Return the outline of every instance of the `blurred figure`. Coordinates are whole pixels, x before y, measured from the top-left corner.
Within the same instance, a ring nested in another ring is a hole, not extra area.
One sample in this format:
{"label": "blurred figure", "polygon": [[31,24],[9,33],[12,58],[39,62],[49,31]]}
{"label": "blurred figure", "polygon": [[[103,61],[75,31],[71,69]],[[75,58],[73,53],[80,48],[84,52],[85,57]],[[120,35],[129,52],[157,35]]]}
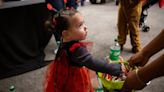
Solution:
{"label": "blurred figure", "polygon": [[80,0],[81,6],[84,6],[85,4],[85,0]]}
{"label": "blurred figure", "polygon": [[140,39],[139,28],[139,23],[142,7],[142,1],[138,0],[120,0],[119,3],[118,20],[118,40],[120,47],[121,45],[121,50],[123,50],[123,47],[126,42],[126,37],[128,34],[129,33],[131,40],[132,48],[132,52],[135,53],[139,52],[141,49]]}

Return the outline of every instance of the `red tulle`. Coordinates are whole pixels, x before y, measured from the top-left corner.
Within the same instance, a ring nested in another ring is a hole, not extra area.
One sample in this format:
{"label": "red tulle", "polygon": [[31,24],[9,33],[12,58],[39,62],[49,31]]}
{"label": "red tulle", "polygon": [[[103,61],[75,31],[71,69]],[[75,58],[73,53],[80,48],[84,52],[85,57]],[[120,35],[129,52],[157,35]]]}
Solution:
{"label": "red tulle", "polygon": [[50,64],[46,73],[46,78],[44,88],[44,92],[54,92],[54,85],[53,84],[55,83],[51,80],[54,80],[54,77],[53,74],[54,76],[53,72],[54,68],[53,63],[54,62],[53,60],[51,64]]}
{"label": "red tulle", "polygon": [[[94,91],[91,84],[90,79],[89,72],[87,68],[83,67],[72,66],[70,63],[69,58],[68,58],[66,53],[63,49],[60,53],[59,57],[49,65],[51,66],[49,67],[47,72],[46,75],[45,87],[44,92],[94,92]],[[73,51],[77,48],[82,45],[84,45],[84,43],[76,43],[69,49],[72,51]]]}

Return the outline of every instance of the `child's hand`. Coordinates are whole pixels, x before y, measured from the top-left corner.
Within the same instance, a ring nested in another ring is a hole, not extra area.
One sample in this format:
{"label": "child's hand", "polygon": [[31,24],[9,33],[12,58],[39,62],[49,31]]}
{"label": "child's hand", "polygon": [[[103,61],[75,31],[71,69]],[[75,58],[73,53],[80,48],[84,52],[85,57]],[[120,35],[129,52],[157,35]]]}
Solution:
{"label": "child's hand", "polygon": [[121,64],[110,64],[111,66],[111,75],[116,76],[120,76],[121,73],[122,75],[122,71]]}

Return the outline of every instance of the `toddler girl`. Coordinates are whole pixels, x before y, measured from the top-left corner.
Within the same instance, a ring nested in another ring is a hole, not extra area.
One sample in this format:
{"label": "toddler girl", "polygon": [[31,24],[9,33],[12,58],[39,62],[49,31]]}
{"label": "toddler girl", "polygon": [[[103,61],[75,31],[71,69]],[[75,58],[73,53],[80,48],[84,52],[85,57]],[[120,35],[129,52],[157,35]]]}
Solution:
{"label": "toddler girl", "polygon": [[121,65],[119,64],[109,64],[104,60],[98,60],[93,58],[91,54],[87,51],[86,46],[84,43],[79,41],[86,39],[88,29],[84,23],[84,21],[83,17],[77,10],[71,9],[67,10],[63,10],[61,11],[56,15],[54,16],[53,21],[53,25],[55,29],[59,34],[61,39],[61,43],[55,59],[50,65],[50,67],[47,73],[46,79],[45,92],[94,92],[93,88],[92,88],[88,71],[88,69],[95,70],[93,71],[107,73],[115,76],[119,76],[121,73]]}

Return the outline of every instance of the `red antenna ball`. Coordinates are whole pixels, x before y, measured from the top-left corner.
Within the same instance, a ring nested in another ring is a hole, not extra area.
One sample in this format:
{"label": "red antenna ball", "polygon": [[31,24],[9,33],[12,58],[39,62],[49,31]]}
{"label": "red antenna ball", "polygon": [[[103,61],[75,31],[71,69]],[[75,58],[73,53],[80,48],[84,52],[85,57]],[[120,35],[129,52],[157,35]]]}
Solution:
{"label": "red antenna ball", "polygon": [[49,10],[54,10],[54,9],[50,3],[49,4],[48,2],[47,7]]}

